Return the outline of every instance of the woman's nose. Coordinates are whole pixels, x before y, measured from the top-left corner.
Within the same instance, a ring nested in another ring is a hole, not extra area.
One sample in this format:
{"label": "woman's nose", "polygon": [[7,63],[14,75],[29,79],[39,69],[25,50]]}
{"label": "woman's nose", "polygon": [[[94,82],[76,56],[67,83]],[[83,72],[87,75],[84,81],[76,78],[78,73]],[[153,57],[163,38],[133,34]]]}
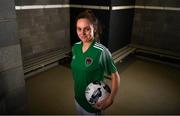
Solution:
{"label": "woman's nose", "polygon": [[82,34],[85,35],[85,31],[83,30],[82,29]]}

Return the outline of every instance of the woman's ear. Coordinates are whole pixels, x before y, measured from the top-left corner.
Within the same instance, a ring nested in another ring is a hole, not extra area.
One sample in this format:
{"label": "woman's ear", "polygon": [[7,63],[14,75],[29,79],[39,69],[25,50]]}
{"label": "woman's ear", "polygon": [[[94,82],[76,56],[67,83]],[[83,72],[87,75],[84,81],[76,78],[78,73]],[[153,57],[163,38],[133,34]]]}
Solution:
{"label": "woman's ear", "polygon": [[95,34],[97,32],[95,28],[94,31]]}
{"label": "woman's ear", "polygon": [[97,26],[93,25],[94,29],[94,33],[98,32],[97,31]]}

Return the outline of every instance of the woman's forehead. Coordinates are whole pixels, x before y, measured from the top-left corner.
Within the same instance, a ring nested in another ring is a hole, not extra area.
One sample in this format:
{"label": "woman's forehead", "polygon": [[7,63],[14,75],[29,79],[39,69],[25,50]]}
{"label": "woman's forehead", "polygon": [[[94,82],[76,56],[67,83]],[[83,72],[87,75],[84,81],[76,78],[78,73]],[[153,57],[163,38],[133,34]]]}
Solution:
{"label": "woman's forehead", "polygon": [[83,22],[90,23],[90,20],[86,18],[81,18],[77,20],[77,24],[79,22]]}
{"label": "woman's forehead", "polygon": [[82,18],[77,21],[77,26],[89,26],[93,24],[89,21],[89,20],[85,18]]}

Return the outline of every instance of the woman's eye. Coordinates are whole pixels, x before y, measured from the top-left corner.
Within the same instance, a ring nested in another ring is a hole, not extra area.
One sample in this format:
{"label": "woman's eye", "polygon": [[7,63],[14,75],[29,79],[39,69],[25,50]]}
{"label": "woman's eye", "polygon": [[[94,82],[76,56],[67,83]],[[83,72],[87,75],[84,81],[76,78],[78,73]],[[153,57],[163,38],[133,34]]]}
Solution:
{"label": "woman's eye", "polygon": [[89,31],[90,31],[90,28],[87,28],[84,30]]}
{"label": "woman's eye", "polygon": [[77,31],[81,31],[81,28],[77,28]]}

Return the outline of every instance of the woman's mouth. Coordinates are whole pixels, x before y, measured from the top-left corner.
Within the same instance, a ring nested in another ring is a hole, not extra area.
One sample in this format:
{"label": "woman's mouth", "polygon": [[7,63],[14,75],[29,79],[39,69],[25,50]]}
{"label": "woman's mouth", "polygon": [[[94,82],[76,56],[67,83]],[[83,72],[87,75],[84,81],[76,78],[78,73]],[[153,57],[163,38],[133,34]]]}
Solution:
{"label": "woman's mouth", "polygon": [[80,37],[83,39],[87,39],[87,37]]}

